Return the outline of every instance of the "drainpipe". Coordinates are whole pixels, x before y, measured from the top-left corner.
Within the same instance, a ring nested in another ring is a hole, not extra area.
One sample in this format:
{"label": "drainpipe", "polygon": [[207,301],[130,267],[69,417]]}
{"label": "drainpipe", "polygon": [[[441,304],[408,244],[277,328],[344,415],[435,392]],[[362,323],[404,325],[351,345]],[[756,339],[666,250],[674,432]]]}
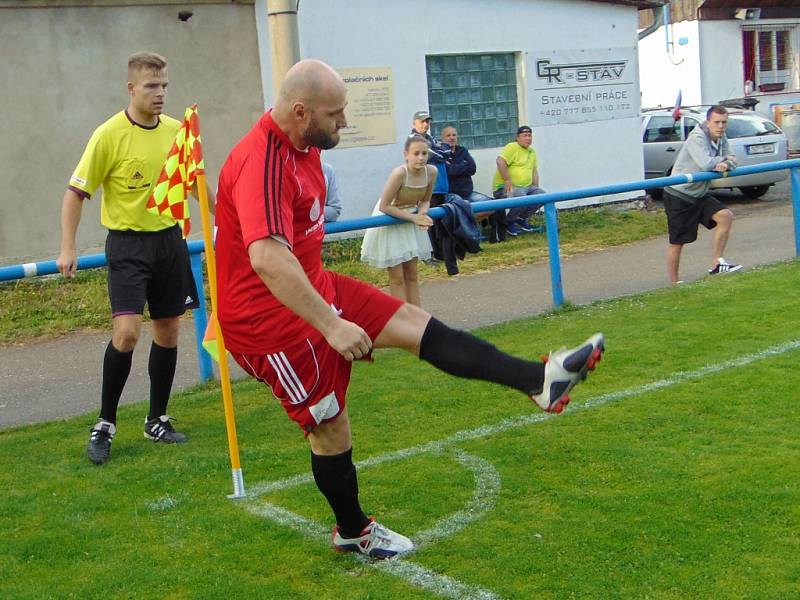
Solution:
{"label": "drainpipe", "polygon": [[649,26],[638,33],[638,40],[640,41],[644,38],[655,32],[664,22],[664,15],[663,11],[656,8],[650,8],[653,14],[654,22]]}
{"label": "drainpipe", "polygon": [[274,97],[277,98],[278,91],[285,75],[291,66],[300,60],[298,24],[297,19],[297,13],[299,5],[299,0],[267,0],[267,12],[270,37],[273,90]]}
{"label": "drainpipe", "polygon": [[665,24],[665,37],[666,49],[667,53],[671,56],[674,48],[674,44],[672,40],[671,21],[669,12],[670,10],[670,6],[668,2],[667,4],[662,7],[662,12]]}
{"label": "drainpipe", "polygon": [[670,12],[670,2],[667,2],[662,8],[663,17],[665,26],[665,36],[666,52],[671,63],[677,66],[684,62],[684,58],[682,58],[676,62],[674,55],[674,43],[672,33],[672,28]]}

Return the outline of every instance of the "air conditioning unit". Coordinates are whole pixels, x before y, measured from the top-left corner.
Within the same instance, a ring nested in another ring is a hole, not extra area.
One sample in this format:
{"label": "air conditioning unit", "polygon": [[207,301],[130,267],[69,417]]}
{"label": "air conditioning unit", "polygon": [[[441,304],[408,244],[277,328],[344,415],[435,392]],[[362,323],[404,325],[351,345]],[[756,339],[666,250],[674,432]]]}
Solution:
{"label": "air conditioning unit", "polygon": [[736,9],[734,14],[734,18],[741,20],[754,20],[760,18],[761,8],[742,8],[740,9]]}

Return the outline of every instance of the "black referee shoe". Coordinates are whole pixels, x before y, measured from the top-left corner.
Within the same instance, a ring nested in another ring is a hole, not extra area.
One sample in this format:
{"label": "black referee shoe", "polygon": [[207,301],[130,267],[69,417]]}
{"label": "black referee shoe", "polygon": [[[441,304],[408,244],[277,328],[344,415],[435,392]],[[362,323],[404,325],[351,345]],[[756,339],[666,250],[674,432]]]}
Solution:
{"label": "black referee shoe", "polygon": [[168,415],[163,415],[145,421],[144,432],[144,437],[155,442],[174,443],[183,443],[187,441],[187,437],[183,434],[175,430],[171,422],[174,419]]}
{"label": "black referee shoe", "polygon": [[98,465],[103,464],[108,461],[110,454],[111,444],[116,431],[115,425],[112,423],[103,419],[99,419],[91,430],[90,438],[87,444],[87,453],[89,460],[93,463]]}

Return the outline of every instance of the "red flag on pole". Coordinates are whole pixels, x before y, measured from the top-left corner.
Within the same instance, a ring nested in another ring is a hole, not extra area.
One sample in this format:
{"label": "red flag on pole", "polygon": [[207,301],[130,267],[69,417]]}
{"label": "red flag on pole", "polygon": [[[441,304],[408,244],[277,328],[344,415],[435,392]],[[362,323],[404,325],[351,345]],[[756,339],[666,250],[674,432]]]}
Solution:
{"label": "red flag on pole", "polygon": [[675,105],[672,114],[674,120],[677,121],[681,118],[682,90],[679,90]]}

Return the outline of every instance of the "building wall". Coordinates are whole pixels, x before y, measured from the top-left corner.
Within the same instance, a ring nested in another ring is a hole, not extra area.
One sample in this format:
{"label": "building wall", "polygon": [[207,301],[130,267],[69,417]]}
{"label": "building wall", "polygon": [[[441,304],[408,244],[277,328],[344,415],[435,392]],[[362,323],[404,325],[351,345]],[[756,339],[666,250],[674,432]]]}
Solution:
{"label": "building wall", "polygon": [[[233,144],[260,114],[263,106],[253,5],[229,4],[195,4],[188,2],[177,5],[50,8],[0,8],[0,81],[4,81],[0,99],[0,113],[4,118],[4,133],[0,138],[0,160],[4,183],[0,196],[0,259],[4,264],[54,258],[58,253],[60,204],[69,178],[95,126],[127,105],[126,58],[133,52],[146,49],[165,55],[169,62],[170,85],[166,113],[180,119],[186,106],[196,101],[199,105],[209,181],[213,187],[222,161]],[[99,193],[85,204],[77,239],[79,252],[100,248],[106,234],[99,222]],[[188,24],[177,20],[178,9],[191,9],[194,14]]]}
{"label": "building wall", "polygon": [[[674,47],[672,62],[666,50],[664,27],[639,42],[640,81],[643,107],[673,106],[678,88],[683,90],[683,105],[702,104],[713,104],[726,99],[744,97],[744,88],[742,34],[743,21],[730,19],[707,21],[686,21],[672,24]],[[800,104],[800,89],[794,88],[782,92],[770,93],[754,92],[751,96],[759,101],[754,110],[765,118],[776,119],[775,106],[782,106],[788,108]],[[759,20],[759,26],[797,26],[797,19]],[[795,28],[791,47],[800,49],[800,28]],[[677,42],[684,36],[689,42],[682,46]],[[797,78],[793,85],[798,86]]]}
{"label": "building wall", "polygon": [[[322,59],[336,68],[391,66],[394,79],[396,144],[328,150],[323,158],[335,167],[343,201],[342,219],[369,216],[390,170],[403,161],[402,146],[415,111],[427,108],[426,54],[498,52],[521,52],[522,59],[535,50],[623,47],[636,46],[637,10],[631,7],[575,0],[508,0],[493,2],[489,8],[482,0],[464,0],[446,3],[412,0],[401,3],[382,3],[378,11],[371,0],[351,0],[345,5],[325,0],[303,0],[299,8],[300,56]],[[641,179],[643,171],[638,118],[538,128],[534,126],[534,146],[539,155],[542,186],[551,192]],[[473,151],[478,168],[475,180],[477,190],[489,194],[498,148]],[[268,30],[260,28],[262,71],[268,103],[272,99]],[[520,123],[526,123],[524,96],[531,93],[533,82],[529,74],[524,77]],[[256,11],[265,10],[266,0],[256,0]],[[340,27],[348,33],[329,43]],[[596,199],[572,204],[597,203]]]}
{"label": "building wall", "polygon": [[740,27],[741,21],[728,20],[698,22],[701,41],[700,54],[700,75],[702,103],[715,104],[724,99],[743,97],[744,93],[742,32]]}
{"label": "building wall", "polygon": [[[670,107],[674,106],[679,90],[682,94],[682,104],[687,105],[701,104],[702,98],[700,57],[701,53],[701,42],[697,21],[684,21],[670,26],[671,45],[667,46],[667,29],[663,26],[639,42],[639,73],[643,107]],[[686,39],[686,44],[680,44],[681,37]]]}
{"label": "building wall", "polygon": [[[178,117],[189,103],[199,102],[207,166],[212,187],[227,152],[272,101],[270,49],[265,0],[255,0],[255,4],[188,2],[178,5],[172,0],[163,4],[115,2],[68,8],[4,8],[0,2],[0,50],[7,59],[0,64],[0,79],[16,82],[0,95],[0,110],[8,122],[6,135],[0,138],[0,153],[6,181],[0,206],[0,262],[51,259],[58,253],[60,202],[68,179],[94,127],[127,104],[124,61],[131,52],[146,48],[164,54],[170,61],[170,91],[166,112]],[[303,0],[299,9],[300,56],[320,58],[335,67],[391,67],[394,83],[395,144],[328,150],[325,158],[335,166],[344,202],[343,218],[368,216],[392,167],[402,163],[402,145],[414,111],[428,107],[425,54],[500,52],[518,52],[520,66],[520,123],[527,122],[525,97],[533,91],[533,78],[524,70],[530,55],[540,51],[636,47],[637,12],[635,7],[579,0],[499,0],[489,6],[481,0],[463,0],[447,3],[412,0],[401,2]],[[642,179],[642,165],[638,117],[534,128],[534,145],[539,155],[542,187],[556,191]],[[96,198],[86,204],[78,238],[79,252],[100,248],[104,237]],[[475,188],[488,194],[498,148],[474,151],[478,167]],[[187,24],[177,20],[178,9],[191,9],[195,14]]]}

